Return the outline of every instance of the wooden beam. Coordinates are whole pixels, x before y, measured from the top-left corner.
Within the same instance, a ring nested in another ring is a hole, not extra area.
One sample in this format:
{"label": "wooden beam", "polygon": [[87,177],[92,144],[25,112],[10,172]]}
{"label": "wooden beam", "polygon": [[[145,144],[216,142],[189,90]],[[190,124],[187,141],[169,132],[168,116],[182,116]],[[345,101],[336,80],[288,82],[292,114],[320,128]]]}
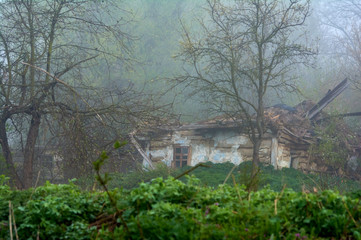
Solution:
{"label": "wooden beam", "polygon": [[145,161],[149,164],[149,167],[153,170],[155,169],[153,164],[151,160],[151,158],[150,160],[144,151],[136,140],[134,136],[136,132],[136,130],[135,130],[133,131],[129,134],[130,139],[132,143],[141,155]]}
{"label": "wooden beam", "polygon": [[340,114],[330,116],[317,120],[317,123],[319,123],[319,122],[333,118],[341,118],[350,117],[361,116],[361,112],[354,112],[350,113]]}
{"label": "wooden beam", "polygon": [[350,83],[349,83],[347,78],[346,78],[332,90],[327,93],[323,98],[306,113],[306,117],[307,117],[311,120],[317,116],[326,106],[330,103],[340,94],[348,87]]}

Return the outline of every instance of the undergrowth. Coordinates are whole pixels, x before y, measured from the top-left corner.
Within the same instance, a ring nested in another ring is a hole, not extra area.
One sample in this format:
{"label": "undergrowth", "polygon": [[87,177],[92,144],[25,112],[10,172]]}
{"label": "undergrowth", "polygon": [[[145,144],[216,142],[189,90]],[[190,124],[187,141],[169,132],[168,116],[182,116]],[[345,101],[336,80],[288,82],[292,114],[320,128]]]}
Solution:
{"label": "undergrowth", "polygon": [[[160,178],[153,179],[150,183],[142,183],[137,187],[131,190],[115,189],[109,191],[116,201],[115,206],[110,202],[107,194],[97,191],[93,192],[82,191],[72,183],[64,185],[53,185],[48,183],[36,189],[31,189],[24,191],[13,191],[6,185],[0,186],[0,239],[9,239],[9,200],[12,204],[16,221],[12,221],[13,231],[16,224],[19,239],[333,239],[361,239],[361,207],[359,195],[341,195],[335,191],[327,190],[314,193],[296,192],[287,188],[280,191],[274,191],[268,186],[256,192],[247,193],[244,186],[225,184],[215,188],[203,185],[200,180],[193,177],[186,177],[185,183],[170,177],[164,180]],[[122,221],[115,215],[116,211],[121,211]]]}
{"label": "undergrowth", "polygon": [[[304,191],[325,190],[329,189],[344,193],[361,190],[361,183],[344,177],[321,174],[306,174],[298,170],[290,168],[284,168],[281,170],[275,170],[273,166],[261,165],[258,182],[258,188],[261,189],[267,186],[276,191],[281,191],[284,185],[296,191]],[[155,170],[149,171],[136,171],[125,174],[118,173],[108,174],[112,177],[108,184],[109,189],[120,188],[131,189],[136,187],[143,182],[149,182],[153,179],[159,177],[166,178],[170,176],[175,178],[192,167],[188,166],[180,169],[173,169],[168,167],[164,164],[157,164]],[[204,186],[217,187],[225,181],[228,175],[234,166],[232,163],[220,163],[216,164],[208,162],[204,164],[210,166],[209,168],[200,167],[189,173],[200,179],[200,184]],[[242,184],[247,185],[247,181],[250,177],[251,162],[243,162],[230,173],[234,175],[236,182]],[[80,179],[75,182],[84,189],[92,189],[95,181],[94,177],[90,179]],[[232,177],[228,177],[226,184],[234,185]],[[180,180],[185,181],[186,177],[181,177]]]}
{"label": "undergrowth", "polygon": [[[130,173],[125,175],[115,174],[100,174],[100,168],[108,156],[104,152],[94,164],[97,175],[98,188],[94,187],[95,182],[88,179],[74,180],[67,184],[53,185],[48,183],[35,189],[21,191],[13,190],[8,186],[8,180],[5,176],[0,177],[0,239],[55,239],[361,239],[361,198],[360,183],[334,176],[304,174],[294,169],[275,170],[270,166],[261,166],[257,181],[259,191],[248,191],[250,162],[243,163],[236,167],[230,163],[219,164],[207,163],[194,170],[190,167],[179,169],[170,169],[163,165],[158,165],[154,171],[143,171]],[[192,170],[189,177],[180,174]]]}

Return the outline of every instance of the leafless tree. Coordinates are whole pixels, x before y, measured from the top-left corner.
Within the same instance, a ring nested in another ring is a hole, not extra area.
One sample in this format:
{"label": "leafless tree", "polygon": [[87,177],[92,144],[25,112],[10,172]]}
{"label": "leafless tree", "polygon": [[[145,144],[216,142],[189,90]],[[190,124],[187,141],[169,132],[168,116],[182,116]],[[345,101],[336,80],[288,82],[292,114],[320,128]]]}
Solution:
{"label": "leafless tree", "polygon": [[89,176],[93,174],[93,166],[92,162],[97,159],[101,152],[105,150],[110,153],[108,163],[104,168],[107,172],[124,171],[137,167],[138,162],[134,161],[137,157],[136,151],[131,144],[113,152],[113,144],[115,140],[125,140],[131,142],[127,135],[135,129],[150,124],[158,124],[163,121],[160,116],[164,117],[170,116],[164,106],[159,107],[159,101],[150,94],[148,95],[144,92],[138,92],[131,89],[122,89],[110,91],[104,88],[102,92],[98,89],[94,92],[100,95],[99,98],[90,97],[86,101],[92,105],[92,108],[96,110],[96,114],[91,111],[78,109],[78,112],[73,112],[67,116],[60,115],[54,116],[54,114],[50,115],[51,119],[55,117],[62,120],[57,120],[58,126],[53,126],[54,136],[51,146],[58,146],[58,152],[64,160],[62,162],[66,171],[63,175],[66,179],[83,176]]}
{"label": "leafless tree", "polygon": [[[34,152],[43,125],[47,123],[60,128],[66,124],[80,131],[79,119],[90,119],[89,122],[101,121],[104,127],[105,118],[124,119],[126,115],[141,113],[143,105],[131,107],[135,100],[125,98],[127,91],[123,90],[118,95],[124,98],[114,99],[114,93],[110,94],[90,86],[83,78],[84,69],[94,66],[105,59],[114,58],[119,60],[121,64],[129,64],[131,36],[122,31],[124,25],[128,24],[127,12],[119,7],[120,1],[64,0],[22,0],[16,1],[6,0],[0,2],[0,75],[0,141],[2,152],[6,162],[8,172],[14,184],[19,188],[27,188],[32,186],[34,177]],[[16,167],[13,159],[12,152],[14,145],[18,145],[23,153],[23,165],[21,171]]]}
{"label": "leafless tree", "polygon": [[208,13],[208,18],[198,20],[201,29],[195,33],[188,32],[187,27],[183,24],[184,35],[179,56],[187,65],[185,74],[176,78],[178,84],[182,83],[193,88],[195,93],[203,94],[213,106],[214,111],[225,114],[237,120],[242,120],[241,124],[247,128],[253,144],[253,173],[256,173],[259,163],[259,151],[265,131],[265,122],[264,113],[266,93],[271,89],[275,89],[279,91],[287,91],[294,90],[294,78],[288,74],[296,68],[298,64],[306,64],[310,56],[314,55],[314,52],[301,43],[303,31],[302,27],[310,13],[310,1],[296,0],[288,1],[276,0],[272,1],[264,0],[248,0],[244,1],[236,0],[232,1],[208,0],[205,9]]}
{"label": "leafless tree", "polygon": [[325,29],[326,40],[328,41],[328,50],[326,53],[336,57],[340,66],[343,66],[342,70],[346,73],[348,78],[352,80],[357,88],[361,90],[361,14],[361,2],[357,0],[345,0],[341,1],[332,1],[328,2],[321,16],[322,22]]}

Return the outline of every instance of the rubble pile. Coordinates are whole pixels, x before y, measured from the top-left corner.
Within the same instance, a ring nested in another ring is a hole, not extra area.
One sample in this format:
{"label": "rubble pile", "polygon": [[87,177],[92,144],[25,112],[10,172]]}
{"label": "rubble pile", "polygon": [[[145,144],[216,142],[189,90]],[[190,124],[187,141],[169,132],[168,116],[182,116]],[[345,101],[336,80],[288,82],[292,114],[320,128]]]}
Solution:
{"label": "rubble pile", "polygon": [[[267,126],[277,135],[279,143],[283,145],[285,149],[289,149],[292,161],[292,166],[305,171],[328,172],[334,171],[340,174],[344,174],[345,170],[350,175],[358,175],[357,172],[361,172],[361,167],[357,160],[361,154],[361,138],[354,132],[350,129],[342,119],[334,118],[321,110],[311,121],[307,115],[308,111],[315,106],[315,103],[309,100],[305,100],[296,106],[292,107],[282,104],[276,105],[265,110],[265,119]],[[338,144],[348,152],[348,159],[345,159],[345,165],[337,169],[326,164],[325,162],[321,161],[319,156],[315,155],[310,152],[310,147],[315,146],[322,140],[320,135],[316,133],[326,128],[332,121],[335,123],[334,136],[339,142]]]}

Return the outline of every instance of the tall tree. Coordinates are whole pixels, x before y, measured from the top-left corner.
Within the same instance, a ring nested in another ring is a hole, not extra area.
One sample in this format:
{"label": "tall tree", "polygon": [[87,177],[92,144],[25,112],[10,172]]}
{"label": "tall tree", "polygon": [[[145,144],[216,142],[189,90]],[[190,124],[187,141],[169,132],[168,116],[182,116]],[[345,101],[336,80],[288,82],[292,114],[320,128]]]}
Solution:
{"label": "tall tree", "polygon": [[[347,0],[339,1],[334,0],[330,1],[320,1],[320,6],[319,17],[323,32],[321,40],[324,46],[319,55],[323,57],[321,63],[329,62],[337,81],[343,78],[348,78],[352,83],[351,87],[347,90],[347,94],[342,96],[339,100],[333,104],[334,109],[339,112],[354,112],[361,111],[361,107],[359,103],[360,99],[361,81],[361,2],[357,0]],[[350,124],[355,131],[361,127],[360,122],[360,118],[352,118],[344,119]],[[327,79],[329,82],[332,77]]]}
{"label": "tall tree", "polygon": [[301,42],[302,27],[310,13],[310,1],[296,0],[288,1],[276,0],[272,1],[264,0],[236,0],[230,1],[208,0],[205,9],[208,13],[208,18],[198,20],[203,29],[193,34],[184,26],[183,40],[181,44],[182,50],[178,57],[188,64],[186,73],[176,78],[177,83],[183,83],[193,88],[195,92],[204,95],[212,105],[215,112],[226,114],[236,120],[242,120],[242,126],[247,128],[253,144],[253,174],[257,171],[259,163],[259,151],[266,128],[264,113],[266,93],[271,89],[279,91],[288,90],[294,90],[294,78],[288,74],[296,68],[297,64],[306,64],[309,56],[315,54]]}
{"label": "tall tree", "polygon": [[329,44],[326,53],[331,54],[337,58],[339,64],[343,66],[342,70],[347,73],[349,78],[354,81],[356,87],[361,89],[361,82],[360,78],[361,74],[361,2],[357,0],[345,0],[343,1],[333,1],[327,2],[327,6],[323,12],[322,21]]}
{"label": "tall tree", "polygon": [[[41,1],[29,0],[14,1],[6,0],[0,2],[0,50],[1,60],[0,69],[1,73],[0,82],[0,142],[3,155],[6,161],[8,171],[15,185],[19,188],[27,188],[32,186],[35,147],[38,140],[42,121],[46,116],[60,114],[64,116],[76,112],[92,114],[100,117],[99,113],[93,107],[97,101],[93,100],[91,104],[85,102],[81,94],[86,96],[91,94],[82,76],[82,67],[91,66],[109,56],[125,60],[129,53],[128,43],[130,36],[120,30],[126,20],[112,18],[114,12],[121,11],[117,2],[108,1],[46,0]],[[13,160],[11,145],[19,144],[24,157],[22,171],[17,170]],[[107,45],[114,44],[119,48],[117,53],[108,51]],[[79,110],[79,103],[85,104],[84,108]],[[17,133],[12,136],[9,128]]]}

